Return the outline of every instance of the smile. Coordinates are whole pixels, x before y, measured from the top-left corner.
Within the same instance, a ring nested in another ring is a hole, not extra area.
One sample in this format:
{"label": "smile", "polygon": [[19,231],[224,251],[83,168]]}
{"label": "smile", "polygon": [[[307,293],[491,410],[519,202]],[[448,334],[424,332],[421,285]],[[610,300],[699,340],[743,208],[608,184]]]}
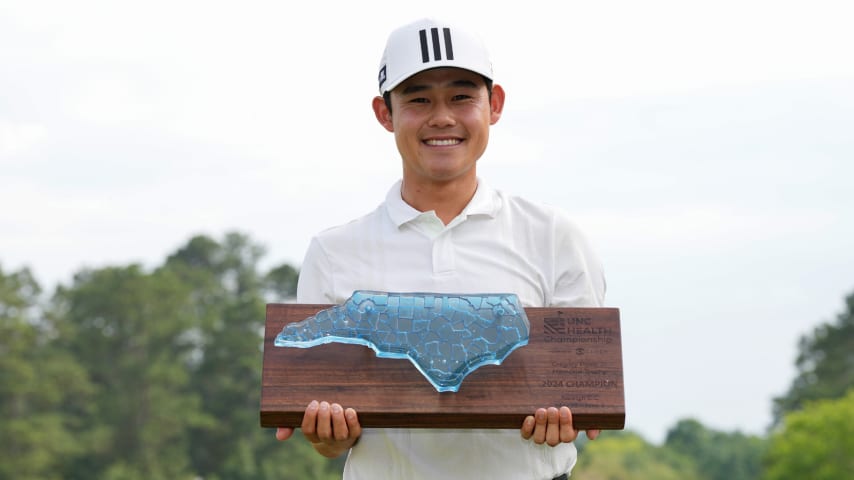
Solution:
{"label": "smile", "polygon": [[428,139],[424,141],[427,145],[436,146],[448,146],[457,145],[463,141],[459,139]]}

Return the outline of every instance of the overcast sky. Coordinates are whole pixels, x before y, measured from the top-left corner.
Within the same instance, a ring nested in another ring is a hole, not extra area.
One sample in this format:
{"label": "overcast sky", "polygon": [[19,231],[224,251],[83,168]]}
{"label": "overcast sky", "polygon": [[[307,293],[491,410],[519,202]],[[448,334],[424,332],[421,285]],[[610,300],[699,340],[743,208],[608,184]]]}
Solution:
{"label": "overcast sky", "polygon": [[299,263],[313,233],[373,210],[399,175],[400,162],[391,136],[375,122],[369,104],[376,91],[376,72],[387,33],[400,24],[426,14],[461,20],[480,32],[492,51],[497,81],[508,91],[505,112],[479,165],[479,175],[494,187],[566,208],[591,238],[605,265],[609,288],[607,303],[622,309],[628,426],[658,442],[678,418],[691,416],[714,428],[763,433],[770,420],[771,398],[784,392],[793,377],[797,338],[841,311],[843,297],[854,290],[854,77],[854,7],[849,1],[524,1],[508,7],[492,1],[380,2],[214,2],[0,1],[0,264],[6,273],[28,265],[48,291],[80,269],[139,262],[152,267],[196,233],[215,236],[238,229],[269,248],[266,263]]}

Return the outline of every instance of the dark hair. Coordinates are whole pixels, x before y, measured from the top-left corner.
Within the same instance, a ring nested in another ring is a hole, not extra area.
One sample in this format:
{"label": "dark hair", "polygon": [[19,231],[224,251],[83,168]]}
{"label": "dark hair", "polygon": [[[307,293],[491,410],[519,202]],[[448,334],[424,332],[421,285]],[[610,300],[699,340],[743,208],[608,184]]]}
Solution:
{"label": "dark hair", "polygon": [[[493,85],[493,81],[485,76],[481,75],[482,80],[483,79],[487,89],[488,93],[489,100],[491,101]],[[387,91],[383,93],[383,99],[390,113],[392,113],[391,99],[390,97],[391,91]]]}

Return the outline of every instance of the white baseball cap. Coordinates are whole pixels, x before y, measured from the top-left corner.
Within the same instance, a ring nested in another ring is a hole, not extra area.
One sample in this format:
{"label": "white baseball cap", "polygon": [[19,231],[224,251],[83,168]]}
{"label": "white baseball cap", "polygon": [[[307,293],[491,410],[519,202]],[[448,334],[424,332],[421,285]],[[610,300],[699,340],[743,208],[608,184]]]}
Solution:
{"label": "white baseball cap", "polygon": [[425,18],[406,25],[393,31],[388,38],[380,64],[378,77],[379,89],[381,95],[392,90],[406,79],[422,71],[439,67],[455,67],[473,71],[493,81],[492,65],[485,45],[477,35],[455,25],[432,18]]}

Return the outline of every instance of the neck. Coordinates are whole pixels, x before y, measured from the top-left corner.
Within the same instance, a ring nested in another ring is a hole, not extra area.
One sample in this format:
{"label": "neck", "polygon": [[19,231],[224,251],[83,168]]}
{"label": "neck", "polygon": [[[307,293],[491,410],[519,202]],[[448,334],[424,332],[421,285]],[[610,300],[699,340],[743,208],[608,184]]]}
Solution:
{"label": "neck", "polygon": [[423,212],[433,210],[442,222],[446,225],[461,213],[474,195],[477,188],[477,178],[473,176],[469,179],[439,183],[421,184],[409,181],[404,177],[401,189],[401,194],[404,201],[417,210]]}

